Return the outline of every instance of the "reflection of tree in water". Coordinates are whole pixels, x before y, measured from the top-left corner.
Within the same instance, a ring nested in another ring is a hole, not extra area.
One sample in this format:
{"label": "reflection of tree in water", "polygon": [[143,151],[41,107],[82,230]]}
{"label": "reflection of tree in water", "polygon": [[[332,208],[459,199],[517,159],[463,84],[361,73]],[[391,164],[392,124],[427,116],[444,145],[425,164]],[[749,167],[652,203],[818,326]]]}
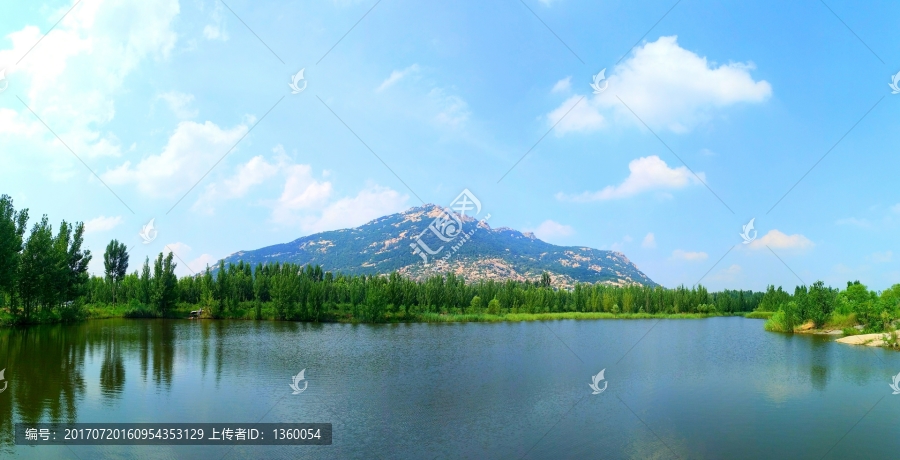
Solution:
{"label": "reflection of tree in water", "polygon": [[148,372],[158,386],[169,388],[172,382],[175,356],[176,322],[155,320],[117,320],[98,320],[72,325],[45,325],[17,328],[0,328],[0,369],[6,369],[7,390],[0,394],[0,458],[13,447],[14,439],[14,422],[32,423],[49,422],[74,423],[77,419],[77,405],[85,396],[84,364],[87,356],[97,356],[101,358],[99,381],[101,395],[110,403],[118,399],[124,390],[126,363],[139,364],[144,381],[148,379]]}
{"label": "reflection of tree in water", "polygon": [[120,340],[122,340],[118,335],[115,328],[110,328],[106,331],[103,349],[103,359],[100,371],[100,382],[101,392],[107,399],[117,399],[121,393],[125,382],[125,368],[121,350]]}
{"label": "reflection of tree in water", "polygon": [[76,402],[84,393],[84,382],[82,372],[86,349],[85,328],[80,326],[33,326],[20,328],[8,328],[0,330],[0,342],[6,350],[5,375],[8,385],[7,390],[0,394],[0,441],[4,445],[12,445],[14,436],[13,414],[23,423],[37,423],[44,419],[73,423],[76,419]]}
{"label": "reflection of tree in water", "polygon": [[174,342],[175,338],[174,325],[170,320],[136,321],[138,330],[139,355],[142,378],[145,382],[148,378],[148,366],[152,364],[151,372],[154,382],[158,384],[163,383],[168,389],[172,383],[175,348]]}
{"label": "reflection of tree in water", "polygon": [[157,384],[164,383],[168,389],[171,385],[173,376],[173,372],[175,352],[175,334],[173,326],[169,320],[152,321],[153,329],[152,337],[153,359],[153,374],[154,380]]}
{"label": "reflection of tree in water", "polygon": [[825,337],[813,337],[806,341],[810,347],[810,379],[812,387],[818,391],[824,391],[827,386],[829,378],[828,366],[832,365],[831,360],[831,347],[833,344],[829,343]]}

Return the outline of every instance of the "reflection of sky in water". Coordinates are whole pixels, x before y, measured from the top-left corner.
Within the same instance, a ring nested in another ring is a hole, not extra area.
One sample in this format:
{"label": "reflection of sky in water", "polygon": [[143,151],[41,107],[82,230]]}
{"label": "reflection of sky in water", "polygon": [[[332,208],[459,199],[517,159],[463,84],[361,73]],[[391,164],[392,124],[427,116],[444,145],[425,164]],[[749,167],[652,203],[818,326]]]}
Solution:
{"label": "reflection of sky in water", "polygon": [[[900,422],[900,395],[892,397],[887,383],[900,367],[900,353],[840,345],[814,337],[765,333],[761,322],[734,317],[699,320],[564,321],[488,324],[321,325],[250,322],[107,320],[67,326],[48,326],[29,334],[27,350],[43,354],[29,357],[21,343],[12,341],[7,400],[31,411],[41,408],[44,422],[52,409],[63,418],[69,413],[63,393],[73,395],[72,411],[80,422],[255,422],[265,414],[265,422],[333,422],[334,446],[234,448],[232,458],[336,458],[369,457],[374,450],[385,458],[431,458],[442,453],[448,458],[519,458],[531,449],[528,458],[559,458],[561,451],[567,456],[623,458],[671,458],[670,448],[685,458],[740,458],[820,456],[883,396],[888,395],[833,452],[834,456],[889,456],[900,444],[889,432]],[[73,446],[81,458],[124,458],[219,457],[226,452],[222,447],[122,446]],[[23,458],[72,457],[71,452],[4,445],[2,450]],[[291,377],[305,367],[309,387],[302,395],[290,395]],[[605,367],[608,389],[600,395],[590,395],[590,377]],[[9,424],[10,413],[0,410],[0,423]],[[35,368],[12,372],[32,361]],[[53,374],[44,369],[70,369]]]}

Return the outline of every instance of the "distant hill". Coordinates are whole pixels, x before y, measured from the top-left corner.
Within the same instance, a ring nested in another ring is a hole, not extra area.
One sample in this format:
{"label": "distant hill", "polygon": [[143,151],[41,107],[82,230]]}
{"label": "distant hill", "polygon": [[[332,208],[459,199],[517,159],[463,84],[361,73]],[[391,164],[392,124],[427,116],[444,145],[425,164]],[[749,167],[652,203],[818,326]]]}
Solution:
{"label": "distant hill", "polygon": [[[576,282],[584,282],[622,285],[627,284],[656,285],[622,253],[583,247],[553,245],[538,239],[531,233],[523,233],[506,227],[493,229],[469,216],[461,217],[462,231],[455,239],[446,242],[427,229],[434,219],[442,214],[442,207],[431,204],[376,219],[360,227],[317,233],[290,242],[247,251],[239,251],[225,258],[225,262],[268,263],[276,261],[320,265],[326,270],[348,274],[382,274],[396,271],[411,278],[422,279],[437,273],[453,272],[469,281],[484,279],[507,280],[538,280],[544,271],[550,273],[555,287],[569,287]],[[412,247],[421,233],[424,244],[432,251],[443,248],[425,264],[420,255],[415,255]],[[452,252],[454,245],[460,246],[446,262],[434,259]],[[446,227],[452,235],[456,227]]]}

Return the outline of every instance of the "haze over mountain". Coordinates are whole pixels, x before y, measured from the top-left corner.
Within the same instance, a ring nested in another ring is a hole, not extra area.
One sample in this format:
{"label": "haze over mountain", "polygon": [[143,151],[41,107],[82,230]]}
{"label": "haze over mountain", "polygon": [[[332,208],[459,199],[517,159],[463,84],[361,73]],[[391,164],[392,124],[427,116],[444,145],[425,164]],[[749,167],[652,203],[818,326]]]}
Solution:
{"label": "haze over mountain", "polygon": [[[299,238],[290,242],[232,254],[224,259],[226,263],[242,261],[255,265],[259,263],[286,262],[321,265],[325,270],[350,274],[382,274],[396,271],[405,276],[421,279],[436,273],[452,272],[470,281],[482,279],[508,280],[538,280],[543,272],[549,272],[556,287],[571,287],[575,282],[656,285],[622,253],[585,247],[552,245],[536,238],[533,234],[504,227],[494,229],[470,216],[464,216],[458,221],[451,220],[443,235],[428,230],[429,225],[442,214],[442,208],[433,204],[425,205],[375,219],[359,227],[323,232]],[[414,253],[414,247],[419,247],[419,254],[425,254],[416,241],[420,235],[426,247],[437,254],[428,257],[428,266],[421,256]],[[462,231],[452,225],[462,223]],[[446,261],[440,259],[450,254]]]}

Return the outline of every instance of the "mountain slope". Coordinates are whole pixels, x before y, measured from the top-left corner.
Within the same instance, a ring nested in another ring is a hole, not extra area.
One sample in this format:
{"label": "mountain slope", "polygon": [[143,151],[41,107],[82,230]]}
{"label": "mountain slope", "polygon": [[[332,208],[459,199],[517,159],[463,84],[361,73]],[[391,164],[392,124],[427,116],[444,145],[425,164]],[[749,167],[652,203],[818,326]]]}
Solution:
{"label": "mountain slope", "polygon": [[[319,264],[326,270],[348,274],[376,274],[397,271],[406,276],[419,279],[438,273],[454,272],[470,281],[486,279],[536,280],[545,271],[550,273],[556,287],[569,287],[575,282],[656,285],[620,252],[580,247],[556,246],[537,239],[530,233],[522,233],[509,228],[492,229],[484,222],[479,223],[469,216],[462,216],[462,232],[453,240],[438,239],[437,233],[426,230],[436,217],[442,215],[442,208],[429,204],[399,213],[382,217],[356,228],[322,232],[297,239],[291,242],[232,254],[225,259],[225,263],[242,261],[253,264],[279,261],[301,264]],[[421,235],[425,246],[434,251],[443,246],[439,253],[429,258],[429,265],[425,265],[420,255],[413,254],[416,238]],[[446,262],[434,259],[453,253]],[[448,235],[459,229],[446,227]]]}

